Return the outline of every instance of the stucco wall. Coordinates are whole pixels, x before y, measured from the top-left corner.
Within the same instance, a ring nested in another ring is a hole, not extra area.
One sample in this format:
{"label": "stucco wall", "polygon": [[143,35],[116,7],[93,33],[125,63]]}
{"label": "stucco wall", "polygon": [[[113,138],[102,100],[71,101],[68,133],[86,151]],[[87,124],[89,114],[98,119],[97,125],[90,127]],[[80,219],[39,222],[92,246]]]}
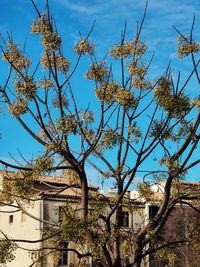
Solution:
{"label": "stucco wall", "polygon": [[[0,206],[0,216],[1,230],[7,234],[8,238],[15,239],[26,240],[30,240],[32,241],[41,239],[41,229],[42,225],[41,222],[30,217],[21,211],[16,211],[16,209],[11,207],[6,207]],[[16,252],[16,256],[15,260],[10,263],[7,263],[6,267],[28,267],[32,262],[29,255],[27,251],[22,248],[26,248],[36,249],[41,247],[41,243],[31,243],[19,242],[18,244],[21,248],[18,248]],[[40,200],[35,202],[33,206],[26,207],[26,211],[30,213],[33,216],[40,218],[41,214],[42,206],[42,200]]]}

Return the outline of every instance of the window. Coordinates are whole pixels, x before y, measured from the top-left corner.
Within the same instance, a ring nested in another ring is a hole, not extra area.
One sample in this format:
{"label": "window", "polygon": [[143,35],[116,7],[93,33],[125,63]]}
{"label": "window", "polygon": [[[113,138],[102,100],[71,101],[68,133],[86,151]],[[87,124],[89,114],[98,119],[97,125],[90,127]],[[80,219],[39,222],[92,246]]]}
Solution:
{"label": "window", "polygon": [[68,242],[66,241],[64,241],[60,243],[60,245],[63,250],[62,249],[62,254],[58,262],[58,266],[66,266],[68,263],[68,252],[67,250],[68,246]]}
{"label": "window", "polygon": [[58,213],[58,222],[62,222],[63,212],[63,206],[59,206]]}
{"label": "window", "polygon": [[13,215],[9,215],[9,223],[13,223]]}
{"label": "window", "polygon": [[129,213],[127,212],[122,212],[122,219],[121,224],[122,222],[122,227],[129,227]]}
{"label": "window", "polygon": [[151,205],[150,207],[149,205],[149,218],[150,220],[154,218],[157,213],[159,209],[159,206],[155,205]]}

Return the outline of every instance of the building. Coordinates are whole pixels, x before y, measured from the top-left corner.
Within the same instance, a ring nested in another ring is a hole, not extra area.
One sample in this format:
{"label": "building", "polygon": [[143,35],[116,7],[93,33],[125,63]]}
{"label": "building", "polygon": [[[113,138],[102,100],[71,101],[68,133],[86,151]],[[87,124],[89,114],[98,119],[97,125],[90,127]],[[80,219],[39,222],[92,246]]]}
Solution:
{"label": "building", "polygon": [[[25,267],[31,266],[33,262],[41,257],[41,261],[40,266],[45,267],[74,267],[77,260],[76,254],[72,251],[66,251],[66,248],[73,250],[74,248],[72,244],[58,236],[53,246],[61,249],[59,254],[52,253],[51,249],[46,250],[45,248],[47,245],[45,239],[47,234],[52,233],[52,235],[60,230],[61,211],[61,207],[67,203],[73,210],[80,211],[80,204],[81,192],[79,184],[73,186],[69,180],[65,177],[47,176],[41,176],[35,179],[31,189],[34,193],[31,197],[32,201],[25,203],[13,203],[7,204],[0,199],[0,225],[1,237],[5,238],[4,234],[11,239],[17,240],[19,247],[16,251],[16,256],[14,260],[6,264],[7,267],[12,267],[16,266]],[[137,190],[132,190],[125,195],[125,199],[128,207],[131,203],[133,210],[127,209],[124,203],[125,208],[122,213],[121,231],[124,231],[124,236],[131,239],[149,220],[153,219],[157,212],[163,196],[163,184],[158,186],[153,187],[152,200],[147,202],[141,198]],[[177,205],[169,219],[167,226],[164,228],[160,237],[164,241],[170,238],[169,232],[174,231],[170,225],[176,226],[178,222],[176,218],[181,218],[179,215],[184,213],[185,225],[187,225],[187,218],[193,216],[187,208],[183,205]],[[143,264],[144,267],[155,266],[159,267],[162,266],[162,261],[158,262],[154,255],[146,258]],[[177,184],[175,190],[190,190],[192,185],[196,189],[196,184],[184,183]],[[0,177],[1,185],[6,177],[12,179],[14,173],[10,172],[0,171]],[[104,195],[112,201],[116,194],[113,188],[112,188]],[[126,254],[123,259],[124,267],[133,260],[131,254]],[[93,186],[89,186],[90,196],[98,194],[97,188]],[[91,260],[85,261],[85,266],[93,266]],[[44,252],[48,254],[48,257],[42,258]],[[188,251],[185,247],[185,255],[189,255]],[[185,266],[177,263],[177,267]],[[33,253],[27,253],[28,248]],[[196,267],[199,265],[195,265],[191,267]],[[37,252],[39,249],[40,253]]]}
{"label": "building", "polygon": [[[4,232],[10,239],[18,240],[19,249],[17,249],[15,258],[16,259],[5,265],[9,267],[16,266],[24,267],[31,266],[34,257],[37,258],[40,254],[42,257],[42,252],[46,242],[37,242],[40,240],[45,239],[45,231],[59,231],[60,219],[60,207],[68,203],[77,211],[80,207],[80,187],[70,186],[63,177],[47,176],[42,176],[35,180],[32,186],[34,193],[31,197],[32,201],[25,203],[13,203],[7,204],[0,200],[0,223],[1,237]],[[58,263],[56,266],[73,266],[75,259],[75,255],[72,251],[70,253],[62,251],[61,256],[58,257]],[[14,173],[10,172],[0,171],[0,179],[2,184],[4,178],[8,176],[11,178]],[[53,258],[49,257],[40,265],[51,267],[55,266],[52,259]],[[70,247],[67,241],[66,241],[61,244],[61,248]],[[92,187],[88,188],[93,192],[97,191],[96,187]],[[41,254],[34,253],[34,249],[36,252],[39,248],[41,250]],[[33,250],[32,254],[28,253],[26,249]],[[23,240],[27,240],[30,242],[23,242]]]}

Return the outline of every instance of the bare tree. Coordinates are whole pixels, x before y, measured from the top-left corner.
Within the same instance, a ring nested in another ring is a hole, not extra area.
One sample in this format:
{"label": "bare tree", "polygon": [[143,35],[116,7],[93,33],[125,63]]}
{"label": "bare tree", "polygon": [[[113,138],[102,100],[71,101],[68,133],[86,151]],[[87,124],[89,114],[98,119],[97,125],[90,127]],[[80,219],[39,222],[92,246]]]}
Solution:
{"label": "bare tree", "polygon": [[[43,54],[38,59],[36,67],[25,54],[25,49],[21,49],[15,42],[12,35],[8,35],[8,40],[3,41],[2,48],[3,60],[9,65],[9,69],[6,82],[0,86],[1,103],[8,108],[8,112],[19,122],[26,132],[44,148],[44,153],[31,160],[26,159],[26,163],[22,165],[0,161],[6,168],[18,170],[18,175],[13,179],[9,189],[13,199],[15,190],[23,191],[23,198],[29,197],[29,191],[23,190],[33,180],[38,176],[58,170],[70,172],[78,179],[81,187],[81,215],[77,216],[69,207],[63,210],[63,222],[61,227],[63,234],[71,241],[87,245],[88,250],[86,254],[76,251],[79,258],[92,257],[94,262],[99,266],[121,267],[122,263],[121,247],[123,236],[121,229],[125,195],[138,175],[144,179],[139,189],[141,196],[148,201],[151,191],[151,184],[161,181],[165,181],[163,196],[159,209],[155,217],[142,227],[132,237],[126,249],[135,248],[130,252],[133,259],[131,266],[139,267],[143,258],[154,252],[156,248],[149,248],[149,244],[161,231],[174,206],[184,200],[199,199],[199,192],[190,190],[186,192],[178,190],[172,194],[172,185],[181,181],[190,169],[199,164],[200,160],[193,156],[199,145],[200,101],[198,97],[191,99],[188,91],[188,84],[191,80],[195,82],[198,89],[200,80],[198,70],[199,61],[198,54],[200,45],[193,40],[193,32],[195,17],[191,29],[190,35],[186,36],[177,31],[179,37],[178,46],[178,57],[191,57],[191,70],[187,77],[173,77],[173,72],[169,65],[161,77],[150,78],[150,73],[153,57],[148,57],[148,46],[140,39],[147,8],[140,23],[138,23],[135,36],[130,40],[126,40],[126,25],[119,42],[109,49],[107,54],[102,60],[98,60],[95,51],[95,45],[89,41],[93,26],[86,37],[81,36],[79,42],[73,47],[77,58],[75,64],[71,64],[65,56],[65,51],[53,17],[50,12],[48,1],[44,12],[41,12],[32,0],[37,16],[32,25],[32,34],[41,36],[41,41],[43,48]],[[91,210],[90,195],[88,188],[87,163],[96,170],[104,179],[114,181],[117,194],[112,201],[104,196],[99,195],[95,208]],[[85,106],[78,102],[77,98],[81,85],[81,78],[76,78],[77,70],[83,57],[87,57],[91,63],[85,75],[85,79],[93,81],[93,88],[90,93],[96,95],[94,102],[96,106],[95,112],[90,108],[90,104],[85,98]],[[76,231],[77,236],[70,236],[71,227],[75,226],[83,231]],[[12,202],[8,194],[1,194],[2,201]],[[105,202],[110,207],[106,214],[101,204]],[[21,183],[17,183],[18,176],[23,177],[23,188]],[[127,208],[131,209],[131,204],[126,204]],[[4,186],[9,186],[5,181]],[[54,234],[47,238],[53,238]],[[156,159],[155,154],[159,155]]]}

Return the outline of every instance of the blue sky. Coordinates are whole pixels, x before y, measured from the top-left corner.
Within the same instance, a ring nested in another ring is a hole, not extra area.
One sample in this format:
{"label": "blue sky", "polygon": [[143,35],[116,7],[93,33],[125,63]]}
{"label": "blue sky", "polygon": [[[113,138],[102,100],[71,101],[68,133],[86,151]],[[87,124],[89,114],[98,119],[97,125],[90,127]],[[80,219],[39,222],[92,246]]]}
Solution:
{"label": "blue sky", "polygon": [[[71,57],[72,55],[71,48],[75,42],[79,39],[79,32],[86,36],[95,19],[96,23],[91,39],[95,41],[99,58],[105,54],[107,49],[120,39],[121,32],[126,20],[128,25],[127,35],[131,38],[134,34],[137,21],[141,19],[146,1],[142,0],[89,0],[91,1],[81,0],[77,1],[71,0],[49,0],[50,6],[57,22],[58,30],[61,34],[64,40],[66,53]],[[196,15],[196,34],[200,26],[200,0],[149,0],[147,15],[142,36],[149,48],[150,53],[155,51],[155,56],[151,71],[156,78],[163,73],[170,60],[172,65],[177,70],[181,70],[182,74],[187,74],[189,64],[185,59],[177,62],[176,51],[176,39],[177,35],[172,26],[176,26],[179,30],[185,34],[189,33],[194,12]],[[12,31],[14,37],[19,43],[23,44],[25,39],[27,40],[27,52],[35,54],[40,53],[40,45],[37,39],[33,40],[29,34],[32,21],[36,16],[30,0],[0,0],[0,32],[5,36],[7,31]],[[36,155],[40,149],[21,129],[14,120],[3,114],[0,118],[0,131],[2,135],[0,142],[0,157],[5,160],[10,159],[9,153],[18,158],[18,148],[26,156]],[[1,80],[5,79],[6,68],[0,62],[1,74]],[[45,3],[45,0],[35,0],[41,10]]]}

